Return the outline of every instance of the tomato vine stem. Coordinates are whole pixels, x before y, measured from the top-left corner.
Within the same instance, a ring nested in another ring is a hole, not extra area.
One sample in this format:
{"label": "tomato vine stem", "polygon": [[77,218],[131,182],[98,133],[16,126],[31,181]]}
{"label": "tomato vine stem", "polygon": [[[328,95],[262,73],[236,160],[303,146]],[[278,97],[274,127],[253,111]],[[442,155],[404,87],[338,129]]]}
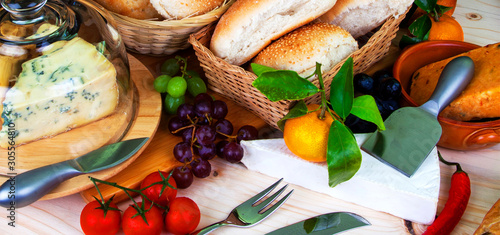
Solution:
{"label": "tomato vine stem", "polygon": [[155,205],[163,209],[168,209],[154,202],[145,195],[142,191],[152,186],[160,184],[169,187],[176,189],[174,187],[168,183],[168,181],[171,176],[172,172],[171,172],[169,176],[165,178],[160,174],[161,175],[163,180],[158,182],[153,183],[143,188],[137,189],[133,189],[122,186],[114,182],[110,182],[102,180],[89,176],[89,179],[92,181],[96,188],[102,200],[104,200],[104,199],[96,183],[96,182],[99,183],[111,186],[122,190],[132,201],[136,207],[139,211],[141,213],[146,212],[141,210],[145,209],[144,208],[140,208],[137,203],[133,198],[130,193],[131,192],[136,193],[143,197],[145,199],[151,202]]}

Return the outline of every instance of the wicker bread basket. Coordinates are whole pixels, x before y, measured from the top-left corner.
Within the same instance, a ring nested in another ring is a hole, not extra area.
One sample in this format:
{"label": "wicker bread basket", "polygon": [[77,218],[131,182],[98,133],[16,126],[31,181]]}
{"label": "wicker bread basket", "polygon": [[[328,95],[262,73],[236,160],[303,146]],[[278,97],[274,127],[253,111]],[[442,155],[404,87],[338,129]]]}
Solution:
{"label": "wicker bread basket", "polygon": [[172,54],[179,50],[186,49],[191,45],[188,42],[189,35],[198,31],[204,27],[217,20],[236,0],[225,0],[223,4],[219,7],[202,15],[184,18],[179,20],[165,20],[161,21],[149,20],[141,20],[110,12],[116,21],[118,30],[127,48],[132,51],[142,54],[157,56],[168,55]]}
{"label": "wicker bread basket", "polygon": [[[292,101],[285,101],[273,102],[266,98],[262,93],[252,86],[252,82],[257,78],[255,74],[239,66],[232,65],[220,58],[216,56],[207,48],[210,42],[211,34],[215,28],[215,24],[211,24],[198,32],[190,36],[189,41],[192,44],[201,66],[204,70],[207,78],[209,88],[214,91],[234,101],[252,112],[262,119],[272,127],[277,128],[277,121],[287,114],[289,110],[296,103]],[[388,18],[381,27],[379,27],[361,48],[351,54],[354,62],[354,74],[362,72],[366,70],[373,64],[378,61],[388,53],[392,41],[396,36],[399,26],[405,15],[403,14],[397,18],[393,17]],[[331,81],[345,61],[345,59],[328,72],[324,74],[324,80],[328,98]],[[317,94],[305,100],[306,104],[315,103],[320,103],[320,95]],[[317,78],[313,83],[319,86]]]}

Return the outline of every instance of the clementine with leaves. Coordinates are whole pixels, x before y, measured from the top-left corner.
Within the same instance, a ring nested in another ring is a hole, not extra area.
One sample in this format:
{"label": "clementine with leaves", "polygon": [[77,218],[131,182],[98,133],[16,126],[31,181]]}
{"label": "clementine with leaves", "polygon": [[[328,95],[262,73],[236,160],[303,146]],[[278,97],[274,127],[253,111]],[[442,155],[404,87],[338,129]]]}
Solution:
{"label": "clementine with leaves", "polygon": [[[449,8],[449,10],[445,11],[443,14],[450,16],[452,16],[455,10],[456,6],[457,0],[439,0],[435,3],[438,5]],[[421,16],[426,14],[426,12],[421,8],[417,8],[413,14],[411,20],[412,21]]]}
{"label": "clementine with leaves", "polygon": [[408,28],[410,35],[403,35],[399,43],[399,47],[402,49],[409,45],[413,45],[420,42],[428,40],[454,40],[463,41],[464,39],[463,30],[460,24],[451,16],[456,8],[456,0],[415,0],[414,4],[418,7],[414,14],[410,19],[411,23]]}
{"label": "clementine with leaves", "polygon": [[[361,151],[353,133],[344,123],[347,116],[351,114],[377,125],[380,130],[386,129],[374,98],[368,95],[354,97],[353,78],[353,57],[348,57],[331,82],[329,98],[327,98],[326,91],[321,70],[321,64],[316,63],[316,69],[313,75],[319,80],[319,87],[305,78],[299,76],[297,72],[286,70],[278,70],[258,64],[252,63],[252,69],[258,77],[251,83],[271,101],[290,100],[297,101],[284,117],[277,122],[278,127],[283,131],[284,139],[287,146],[293,153],[306,160],[316,162],[326,162],[328,169],[328,186],[333,187],[352,178],[360,168],[362,158]],[[306,105],[304,99],[319,93],[321,98],[320,104]]]}

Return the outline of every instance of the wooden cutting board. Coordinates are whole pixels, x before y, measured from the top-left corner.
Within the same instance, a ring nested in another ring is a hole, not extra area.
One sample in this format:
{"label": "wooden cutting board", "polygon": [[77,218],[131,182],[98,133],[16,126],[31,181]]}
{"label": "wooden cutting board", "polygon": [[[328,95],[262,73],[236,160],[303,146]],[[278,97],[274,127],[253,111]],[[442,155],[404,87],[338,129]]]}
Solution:
{"label": "wooden cutting board", "polygon": [[[100,141],[110,138],[93,129],[100,129],[110,125],[116,118],[110,118],[110,120],[100,120],[99,123],[94,123],[75,129],[63,134],[65,136],[58,136],[37,141],[20,147],[16,149],[15,169],[16,173],[19,173],[36,168],[78,157],[86,152],[78,154],[74,152],[68,155],[64,154],[59,147],[60,141],[65,141],[79,139],[79,143],[73,143],[75,149],[81,148],[84,143],[93,142],[96,138]],[[149,144],[159,124],[162,104],[160,95],[154,89],[152,83],[153,77],[146,67],[133,56],[129,56],[131,74],[131,78],[134,83],[134,95],[138,98],[133,100],[136,107],[136,113],[129,129],[123,138],[124,140],[145,137],[151,138],[145,145]],[[49,193],[44,196],[41,200],[45,200],[57,198],[80,192],[93,187],[93,183],[88,179],[88,175],[81,175],[68,180],[62,183]],[[120,165],[101,171],[89,175],[101,179],[106,179],[116,174],[124,169],[136,159],[145,148],[143,146],[136,154]],[[0,158],[0,183],[4,182],[10,178],[4,175],[10,172],[6,167],[9,166],[7,157]],[[8,156],[6,150],[2,150],[0,156]],[[86,138],[77,137],[71,138],[72,136],[83,135],[89,136]],[[99,145],[94,148],[86,150],[87,152],[101,146]],[[51,142],[54,138],[58,138],[58,141]],[[20,149],[28,149],[24,151],[20,151]],[[27,153],[33,152],[32,156]],[[43,142],[44,144],[36,142]]]}

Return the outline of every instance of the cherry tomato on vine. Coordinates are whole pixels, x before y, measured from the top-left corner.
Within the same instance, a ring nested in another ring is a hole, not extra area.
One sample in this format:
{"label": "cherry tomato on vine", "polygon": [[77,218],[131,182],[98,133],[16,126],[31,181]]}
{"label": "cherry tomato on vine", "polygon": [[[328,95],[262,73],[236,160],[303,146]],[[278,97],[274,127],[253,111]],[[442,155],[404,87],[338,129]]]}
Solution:
{"label": "cherry tomato on vine", "polygon": [[120,227],[121,217],[121,213],[116,205],[110,200],[105,203],[104,204],[97,200],[88,203],[83,209],[80,216],[80,224],[83,232],[87,235],[114,235],[119,231]]}
{"label": "cherry tomato on vine", "polygon": [[[122,228],[126,235],[140,235],[144,234],[153,235],[157,235],[161,234],[162,229],[164,225],[163,216],[162,210],[155,206],[151,206],[149,203],[145,203],[144,208],[142,209],[146,210],[142,216],[134,205],[130,205],[125,211],[123,215]],[[138,203],[140,209],[142,205],[142,201]],[[145,222],[144,217],[146,220]]]}
{"label": "cherry tomato on vine", "polygon": [[[174,178],[172,177],[169,178],[169,173],[161,171],[155,171],[146,176],[141,183],[140,188],[142,189],[154,183],[163,181],[164,179],[168,179],[168,184],[170,185],[158,184],[154,185],[143,190],[142,191],[149,199],[163,207],[167,207],[172,200],[176,197],[177,193],[177,186]],[[142,201],[147,201],[144,197]]]}
{"label": "cherry tomato on vine", "polygon": [[178,197],[171,202],[169,210],[165,218],[165,223],[167,231],[176,235],[181,235],[188,234],[194,231],[198,225],[200,221],[201,215],[199,208],[195,202],[189,198],[185,197]]}

